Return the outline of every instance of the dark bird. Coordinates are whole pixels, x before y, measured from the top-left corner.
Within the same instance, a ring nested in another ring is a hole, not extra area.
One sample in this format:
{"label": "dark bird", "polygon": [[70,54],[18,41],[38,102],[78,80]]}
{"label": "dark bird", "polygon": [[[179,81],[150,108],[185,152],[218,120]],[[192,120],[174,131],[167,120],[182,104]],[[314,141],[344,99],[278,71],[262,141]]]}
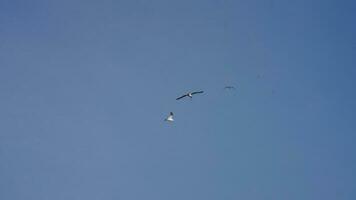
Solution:
{"label": "dark bird", "polygon": [[190,97],[191,99],[193,95],[202,93],[205,91],[198,91],[196,92],[190,92],[177,98],[176,100],[179,100],[185,97]]}
{"label": "dark bird", "polygon": [[230,89],[228,90],[232,89],[236,89],[235,88],[234,86],[225,86],[224,89]]}

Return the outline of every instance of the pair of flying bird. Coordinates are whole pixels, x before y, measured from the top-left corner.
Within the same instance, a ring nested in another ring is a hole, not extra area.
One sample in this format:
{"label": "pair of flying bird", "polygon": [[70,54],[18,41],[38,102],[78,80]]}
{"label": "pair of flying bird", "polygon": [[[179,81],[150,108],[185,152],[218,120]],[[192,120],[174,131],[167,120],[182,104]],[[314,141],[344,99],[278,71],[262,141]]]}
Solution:
{"label": "pair of flying bird", "polygon": [[[193,92],[190,92],[183,95],[175,99],[178,100],[182,99],[186,97],[190,97],[192,100],[193,95],[204,93],[204,91],[197,91]],[[165,121],[172,122],[174,121],[174,117],[173,119],[174,113],[172,112],[171,111],[169,115],[165,120]],[[225,86],[224,89],[229,90],[233,90],[236,88],[233,86]]]}
{"label": "pair of flying bird", "polygon": [[[183,95],[175,99],[177,100],[184,99],[182,98],[188,97],[192,98],[193,96],[194,95],[204,93],[204,91],[198,91],[194,92],[190,92]],[[172,122],[174,121],[173,116],[174,116],[173,112],[170,112],[169,116],[165,119],[165,121]]]}

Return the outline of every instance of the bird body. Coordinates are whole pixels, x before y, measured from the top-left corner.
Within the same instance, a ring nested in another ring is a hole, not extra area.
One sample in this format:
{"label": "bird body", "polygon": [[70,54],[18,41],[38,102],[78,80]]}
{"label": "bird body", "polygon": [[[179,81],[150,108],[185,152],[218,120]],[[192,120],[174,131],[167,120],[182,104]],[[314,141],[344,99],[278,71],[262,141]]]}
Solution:
{"label": "bird body", "polygon": [[169,116],[165,119],[165,121],[172,122],[174,121],[173,116],[174,115],[173,112],[170,112]]}

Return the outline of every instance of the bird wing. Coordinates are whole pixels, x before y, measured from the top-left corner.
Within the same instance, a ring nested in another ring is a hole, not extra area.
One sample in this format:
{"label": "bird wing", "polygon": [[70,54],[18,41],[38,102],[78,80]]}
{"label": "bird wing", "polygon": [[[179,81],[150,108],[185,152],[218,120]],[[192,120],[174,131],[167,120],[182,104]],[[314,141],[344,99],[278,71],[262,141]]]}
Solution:
{"label": "bird wing", "polygon": [[197,94],[203,93],[205,91],[196,91],[198,92],[193,92],[191,93],[192,95]]}
{"label": "bird wing", "polygon": [[179,97],[175,100],[179,100],[189,95],[186,94],[184,95]]}

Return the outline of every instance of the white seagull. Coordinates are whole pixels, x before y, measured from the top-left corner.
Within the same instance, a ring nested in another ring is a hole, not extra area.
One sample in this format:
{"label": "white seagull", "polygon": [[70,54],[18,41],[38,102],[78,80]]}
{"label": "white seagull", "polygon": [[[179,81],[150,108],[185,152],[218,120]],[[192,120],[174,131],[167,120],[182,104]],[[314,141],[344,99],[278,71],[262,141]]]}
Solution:
{"label": "white seagull", "polygon": [[193,95],[202,93],[205,91],[198,91],[196,92],[190,92],[177,98],[176,100],[179,100],[185,97],[190,97],[191,99]]}
{"label": "white seagull", "polygon": [[174,121],[173,116],[174,115],[173,112],[170,112],[169,116],[165,119],[165,121],[172,122]]}

